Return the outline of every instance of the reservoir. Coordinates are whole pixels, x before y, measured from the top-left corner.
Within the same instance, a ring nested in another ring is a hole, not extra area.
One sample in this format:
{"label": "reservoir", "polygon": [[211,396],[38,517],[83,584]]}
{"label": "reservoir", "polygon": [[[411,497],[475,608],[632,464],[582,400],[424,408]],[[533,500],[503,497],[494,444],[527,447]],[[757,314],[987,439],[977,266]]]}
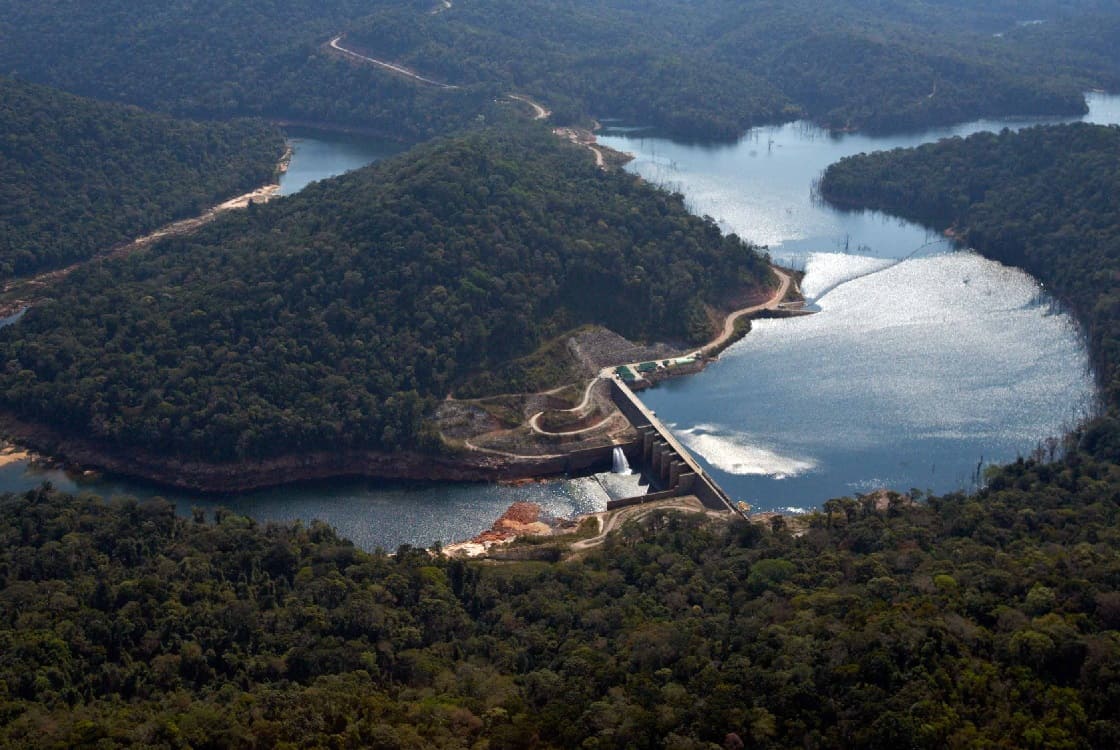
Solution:
{"label": "reservoir", "polygon": [[[944,240],[908,223],[873,213],[845,213],[816,202],[811,187],[825,167],[847,154],[918,144],[946,136],[1031,124],[1026,122],[978,121],[964,126],[896,137],[833,136],[805,122],[752,130],[733,146],[684,145],[631,133],[600,136],[602,143],[637,155],[629,169],[683,194],[694,212],[717,218],[724,230],[768,247],[775,260],[807,271],[803,291],[821,313],[801,319],[756,321],[752,332],[705,372],[644,392],[641,398],[671,426],[731,495],[765,509],[808,509],[832,497],[878,488],[951,490],[970,487],[979,463],[1008,460],[1031,451],[1044,437],[1059,434],[1093,407],[1093,386],[1081,333],[1028,275],[948,247]],[[608,497],[632,494],[624,478],[611,475],[513,486],[337,480],[221,497],[206,497],[113,477],[84,480],[17,461],[0,467],[0,491],[23,491],[48,481],[60,489],[104,495],[161,496],[175,502],[180,512],[224,506],[262,521],[323,520],[365,549],[459,541],[483,531],[514,501],[538,502],[548,514],[565,517],[604,509]],[[282,195],[399,152],[400,145],[366,138],[293,132],[294,155],[280,186]],[[1092,96],[1090,122],[1120,123],[1120,97]]]}
{"label": "reservoir", "polygon": [[[775,262],[806,271],[802,289],[817,315],[794,319],[755,321],[752,332],[703,373],[643,392],[642,398],[696,455],[730,495],[763,510],[801,510],[819,505],[824,499],[878,489],[950,491],[975,488],[984,466],[1029,455],[1050,436],[1059,436],[1094,409],[1095,391],[1082,333],[1029,275],[951,247],[947,240],[914,224],[872,212],[841,212],[819,202],[812,187],[826,166],[850,154],[917,145],[942,138],[1047,122],[1038,120],[982,121],[920,133],[882,137],[828,133],[804,121],[754,130],[734,145],[687,145],[631,132],[600,136],[602,144],[636,155],[627,169],[683,195],[694,213],[711,215],[723,229],[768,248]],[[1092,95],[1086,122],[1120,123],[1120,97]]]}

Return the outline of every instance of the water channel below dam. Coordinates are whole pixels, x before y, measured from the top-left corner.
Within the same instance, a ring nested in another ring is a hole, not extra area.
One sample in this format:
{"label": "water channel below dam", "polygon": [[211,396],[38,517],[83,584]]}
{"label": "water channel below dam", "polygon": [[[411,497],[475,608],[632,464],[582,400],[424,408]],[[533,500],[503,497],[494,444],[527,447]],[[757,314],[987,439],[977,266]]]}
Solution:
{"label": "water channel below dam", "polygon": [[[918,226],[874,213],[842,212],[820,204],[812,196],[812,185],[827,165],[849,154],[918,144],[949,136],[1030,125],[1040,120],[976,121],[961,126],[898,136],[831,135],[805,122],[755,129],[730,146],[685,145],[631,131],[602,134],[601,143],[636,155],[627,169],[684,194],[693,212],[713,216],[725,230],[768,248],[776,262],[806,270],[803,290],[819,313],[805,318],[756,321],[752,332],[701,374],[664,384],[641,395],[731,495],[761,510],[805,510],[833,497],[882,487],[947,491],[970,488],[979,464],[1006,461],[1031,452],[1041,439],[1061,432],[1093,409],[1095,393],[1083,339],[1076,325],[1028,275],[952,247]],[[110,477],[82,481],[57,470],[38,470],[21,461],[0,467],[0,490],[22,491],[48,481],[60,488],[103,495],[164,496],[181,509],[227,507],[262,521],[324,520],[366,550],[467,539],[490,525],[514,501],[538,502],[548,514],[566,517],[604,509],[608,498],[633,494],[638,477],[611,475],[508,486],[339,480],[218,497],[171,491],[136,480]],[[395,154],[401,147],[372,139],[300,132],[294,140],[294,157],[281,185],[281,194]],[[1120,96],[1091,95],[1088,122],[1120,123]]]}

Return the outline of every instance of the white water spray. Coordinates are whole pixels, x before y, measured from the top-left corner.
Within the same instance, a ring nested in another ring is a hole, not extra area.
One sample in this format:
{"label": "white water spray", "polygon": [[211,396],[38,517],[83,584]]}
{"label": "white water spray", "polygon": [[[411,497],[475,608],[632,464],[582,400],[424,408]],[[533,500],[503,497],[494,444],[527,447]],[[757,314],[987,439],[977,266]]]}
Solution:
{"label": "white water spray", "polygon": [[612,473],[616,474],[629,475],[633,473],[629,465],[622,447],[614,447],[612,454]]}

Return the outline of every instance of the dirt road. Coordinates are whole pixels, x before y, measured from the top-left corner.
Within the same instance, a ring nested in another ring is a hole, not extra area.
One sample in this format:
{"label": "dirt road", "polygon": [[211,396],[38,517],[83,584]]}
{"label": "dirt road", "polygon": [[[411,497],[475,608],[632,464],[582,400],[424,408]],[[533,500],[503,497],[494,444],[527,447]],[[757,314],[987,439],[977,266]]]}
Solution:
{"label": "dirt road", "polygon": [[329,46],[336,51],[348,57],[372,64],[426,84],[449,90],[458,89],[458,86],[434,80],[420,75],[400,65],[372,58],[349,49],[341,45],[342,34],[330,39]]}
{"label": "dirt road", "polygon": [[[722,331],[717,337],[699,349],[684,353],[678,356],[713,356],[735,334],[735,323],[741,318],[765,310],[777,309],[788,292],[792,283],[792,278],[787,273],[775,266],[770,266],[780,281],[779,289],[766,302],[737,310],[731,313],[725,318]],[[619,365],[612,365],[601,369],[599,377],[608,379],[613,378]],[[626,363],[631,370],[636,369],[641,362]]]}
{"label": "dirt road", "polygon": [[791,277],[786,273],[775,266],[770,266],[780,280],[780,286],[776,293],[766,302],[735,311],[726,317],[722,331],[716,338],[704,346],[701,350],[707,355],[718,350],[735,334],[735,323],[741,318],[765,310],[777,309],[789,290],[791,283]]}
{"label": "dirt road", "polygon": [[600,168],[605,168],[605,162],[603,154],[601,150],[597,146],[588,144],[588,147],[595,155],[596,166]]}
{"label": "dirt road", "polygon": [[507,94],[507,98],[528,104],[534,111],[534,120],[542,120],[547,118],[551,115],[551,111],[545,108],[527,96],[514,94]]}
{"label": "dirt road", "polygon": [[569,548],[571,552],[584,551],[601,545],[611,532],[615,530],[627,521],[636,520],[655,512],[665,510],[704,513],[712,517],[725,518],[731,517],[730,514],[708,510],[695,496],[682,496],[629,507],[613,511],[607,511],[593,515],[599,520],[599,535],[572,543]]}
{"label": "dirt road", "polygon": [[[115,246],[86,260],[29,277],[9,280],[0,290],[0,318],[39,302],[48,286],[64,278],[83,265],[93,262],[125,257],[164,238],[188,234],[212,222],[226,212],[245,208],[251,203],[264,203],[278,196],[280,184],[267,184],[247,193],[237,196],[209,209],[201,215],[172,222],[149,234],[122,245]],[[278,173],[285,171],[292,154],[290,147],[285,153],[278,167]]]}

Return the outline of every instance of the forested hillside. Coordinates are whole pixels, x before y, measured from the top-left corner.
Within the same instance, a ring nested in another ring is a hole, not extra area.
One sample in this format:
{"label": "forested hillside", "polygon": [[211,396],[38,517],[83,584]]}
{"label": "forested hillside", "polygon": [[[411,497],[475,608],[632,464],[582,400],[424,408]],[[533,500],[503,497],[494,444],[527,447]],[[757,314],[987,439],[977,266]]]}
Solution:
{"label": "forested hillside", "polygon": [[224,200],[270,182],[285,147],[279,130],[259,122],[198,123],[145,113],[134,108],[95,102],[48,89],[0,77],[0,280],[80,260],[147,233],[173,220],[195,215]]}
{"label": "forested hillside", "polygon": [[380,4],[353,0],[327,0],[312,3],[301,0],[208,0],[168,0],[155,6],[130,0],[108,0],[96,3],[68,0],[28,3],[21,0],[0,0],[0,70],[81,94],[195,116],[224,117],[244,115],[366,128],[416,141],[449,131],[488,111],[496,93],[484,86],[472,91],[444,91],[421,86],[385,72],[350,62],[325,50],[325,43],[348,23],[371,12]]}
{"label": "forested hillside", "polygon": [[[997,260],[1024,268],[1044,281],[1048,290],[1070,305],[1089,332],[1091,356],[1103,385],[1107,409],[1114,418],[1120,413],[1120,208],[1120,127],[1077,125],[1030,128],[1019,132],[982,133],[919,147],[847,158],[829,168],[820,185],[826,199],[845,206],[883,210],[941,229],[951,228],[964,243]],[[1120,460],[1120,424],[1110,419],[1092,433],[1109,447],[1110,455]]]}
{"label": "forested hillside", "polygon": [[[767,0],[742,4],[725,0],[585,0],[560,4],[535,0],[459,0],[447,8],[442,0],[326,0],[164,2],[157,11],[128,0],[93,3],[64,0],[36,3],[0,0],[0,69],[82,93],[193,114],[247,114],[366,127],[412,139],[429,137],[492,114],[495,98],[514,89],[541,98],[562,122],[595,116],[621,118],[683,136],[732,139],[753,124],[807,115],[833,128],[904,129],[997,115],[1083,112],[1082,90],[1120,85],[1115,53],[1117,7],[1097,0],[973,3],[907,0]],[[426,86],[331,53],[325,43],[342,32],[346,41],[374,57],[391,60],[460,86],[457,90]],[[1024,27],[1021,22],[1047,19],[1047,24]]]}
{"label": "forested hillside", "polygon": [[[820,191],[839,205],[883,210],[953,232],[984,254],[1030,270],[1084,322],[1105,398],[1105,414],[1033,456],[990,471],[976,496],[874,495],[828,499],[794,534],[781,516],[760,524],[654,512],[575,556],[558,540],[520,540],[503,560],[459,561],[404,546],[393,555],[361,552],[321,523],[265,526],[227,511],[179,517],[170,503],[68,496],[49,488],[0,496],[0,747],[501,749],[1120,748],[1120,291],[1120,128],[1078,125],[989,134],[841,161],[825,174]],[[1102,0],[773,1],[577,0],[573,3],[326,0],[0,1],[0,70],[103,97],[183,113],[329,121],[421,138],[471,123],[472,129],[264,205],[257,205],[125,258],[78,268],[17,323],[0,329],[0,411],[105,445],[107,450],[224,462],[296,454],[308,449],[443,450],[426,416],[457,387],[543,388],[502,367],[575,326],[597,322],[635,339],[705,340],[715,311],[773,281],[764,255],[630,174],[596,169],[588,151],[527,122],[492,130],[499,95],[515,90],[543,98],[563,121],[612,114],[681,134],[731,137],[753,122],[804,113],[837,127],[903,128],[988,114],[1078,110],[1083,87],[1117,83],[1116,4]],[[82,257],[264,180],[280,152],[279,134],[264,124],[200,125],[88,102],[0,78],[0,277]],[[345,30],[348,42],[462,84],[456,91],[425,87],[325,52],[323,42]]]}
{"label": "forested hillside", "polygon": [[[525,126],[441,141],[338,179],[315,184],[295,196],[221,218],[193,236],[163,242],[150,252],[80,270],[54,291],[58,301],[33,308],[18,325],[0,329],[0,403],[24,417],[117,446],[210,460],[283,455],[313,447],[390,449],[437,446],[423,419],[433,404],[468,377],[531,352],[546,339],[585,323],[600,323],[633,338],[699,342],[713,335],[708,308],[773,282],[765,259],[735,236],[723,237],[713,221],[689,215],[680,196],[667,194],[628,174],[597,169],[588,150],[560,141],[544,128]],[[557,383],[492,383],[497,389],[552,387]]]}
{"label": "forested hillside", "polygon": [[[755,122],[789,118],[802,112],[830,127],[894,130],[959,121],[986,115],[1082,112],[1081,91],[1090,86],[1112,86],[1120,82],[1120,69],[1072,53],[1081,47],[1075,38],[1051,36],[1045,53],[1025,39],[995,38],[993,33],[1016,28],[1016,21],[1060,15],[1079,20],[1100,4],[1000,3],[975,7],[953,2],[920,3],[902,0],[878,3],[876,8],[850,0],[738,3],[721,0],[649,2],[630,0],[592,0],[560,5],[542,1],[466,0],[438,13],[419,13],[415,7],[392,7],[355,24],[346,39],[373,55],[397,59],[461,85],[495,80],[551,101],[559,117],[595,114],[653,126],[679,136],[734,137]],[[1060,71],[1044,57],[1055,54],[1066,57]],[[1052,48],[1059,43],[1072,52],[1067,56]]]}
{"label": "forested hillside", "polygon": [[563,6],[541,0],[456,3],[450,10],[436,14],[418,13],[414,7],[391,8],[355,25],[346,37],[347,43],[372,55],[400,61],[462,86],[496,80],[509,90],[525,91],[547,103],[561,123],[594,114],[657,126],[675,133],[735,137],[753,123],[789,119],[800,111],[759,73],[714,58],[707,49],[692,50],[689,41],[718,19],[717,11],[706,3],[686,11],[674,2],[655,7],[608,0],[589,0]]}
{"label": "forested hillside", "polygon": [[41,491],[0,501],[0,743],[6,746],[271,747],[512,748],[1102,748],[1120,745],[1120,477],[1115,466],[1074,454],[1058,465],[1013,464],[981,496],[936,498],[913,508],[897,495],[877,508],[875,498],[834,500],[803,535],[744,523],[707,525],[679,516],[625,528],[583,561],[488,564],[455,562],[403,547],[394,557],[359,552],[324,526],[264,527],[227,512],[213,525],[176,517],[170,504],[101,503]]}
{"label": "forested hillside", "polygon": [[1039,64],[1050,67],[1060,74],[1076,80],[1094,82],[1096,86],[1116,90],[1120,84],[1120,17],[1113,8],[1111,13],[1100,10],[1083,15],[1063,13],[1044,23],[1029,23],[1010,28],[1003,35],[1001,39]]}

